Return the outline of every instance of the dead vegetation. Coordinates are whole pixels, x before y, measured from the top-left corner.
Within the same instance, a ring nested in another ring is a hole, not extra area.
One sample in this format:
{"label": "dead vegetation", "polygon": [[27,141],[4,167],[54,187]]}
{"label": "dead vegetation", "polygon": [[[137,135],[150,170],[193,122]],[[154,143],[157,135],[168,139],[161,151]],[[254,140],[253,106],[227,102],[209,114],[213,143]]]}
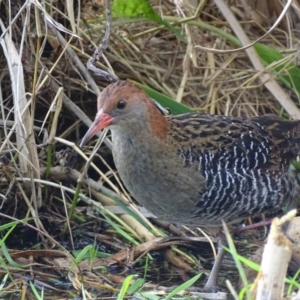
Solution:
{"label": "dead vegetation", "polygon": [[[154,220],[150,222],[146,213],[139,210],[122,186],[115,171],[110,153],[110,140],[106,137],[104,144],[96,155],[87,176],[83,177],[86,161],[92,151],[92,146],[84,150],[85,156],[76,146],[94,117],[96,108],[96,96],[108,82],[87,72],[85,65],[102,39],[105,31],[104,1],[75,1],[72,7],[70,1],[45,2],[16,0],[0,2],[0,49],[1,144],[0,149],[2,250],[0,270],[5,284],[0,291],[7,299],[16,297],[34,298],[32,282],[38,290],[45,288],[45,299],[58,295],[63,299],[84,293],[87,297],[116,297],[127,275],[138,273],[140,280],[146,272],[143,290],[153,294],[158,284],[163,286],[158,294],[165,295],[164,287],[180,283],[199,271],[207,273],[198,260],[209,262],[205,266],[209,269],[213,258],[205,237],[193,238],[202,241],[206,252],[199,254],[199,246],[185,236],[175,227]],[[196,45],[217,49],[228,50],[241,47],[230,37],[238,35],[230,20],[221,14],[215,2],[225,4],[242,27],[240,33],[252,41],[263,35],[279,16],[282,10],[280,1],[248,1],[243,0],[221,1],[150,1],[152,8],[178,31],[177,35],[166,27],[143,16],[126,18],[114,15],[109,46],[97,66],[116,75],[121,79],[131,79],[154,89],[201,112],[248,117],[272,112],[286,118],[300,118],[297,88],[286,86],[280,75],[292,76],[287,71],[290,63],[298,65],[300,5],[295,0],[278,27],[261,42],[283,55],[283,60],[270,63],[259,70],[247,51],[216,53],[205,52],[195,48]],[[256,249],[259,243],[256,238],[260,233],[252,233],[246,243]],[[262,78],[266,74],[277,83],[270,88]],[[278,72],[276,63],[285,66]],[[242,253],[250,251],[240,245]],[[198,231],[189,235],[203,235]]]}

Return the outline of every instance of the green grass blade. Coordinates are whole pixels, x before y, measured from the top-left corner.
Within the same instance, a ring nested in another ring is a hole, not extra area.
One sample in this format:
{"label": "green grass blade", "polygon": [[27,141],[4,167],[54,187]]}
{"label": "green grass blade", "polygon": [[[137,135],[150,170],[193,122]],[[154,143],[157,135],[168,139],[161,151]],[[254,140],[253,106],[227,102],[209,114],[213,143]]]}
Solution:
{"label": "green grass blade", "polygon": [[[245,272],[241,263],[239,259],[239,257],[234,244],[227,227],[225,223],[226,222],[223,222],[223,226],[227,241],[231,254],[234,260],[240,276],[242,282],[245,289],[246,299],[248,300],[252,300],[251,292],[249,288],[249,286]],[[227,248],[225,247],[224,247],[225,249]]]}
{"label": "green grass blade", "polygon": [[125,213],[126,213],[131,216],[146,228],[149,230],[150,230],[150,228],[146,222],[133,210],[123,202],[119,199],[117,197],[113,197],[107,194],[105,194],[102,190],[102,193],[110,198],[119,206],[123,209],[124,209]]}
{"label": "green grass blade", "polygon": [[171,98],[164,95],[159,92],[155,91],[155,90],[137,82],[133,81],[131,82],[133,82],[146,92],[149,96],[158,102],[164,107],[166,107],[170,109],[172,114],[179,114],[193,112],[195,111],[191,108],[174,100]]}
{"label": "green grass blade", "polygon": [[165,20],[162,19],[154,10],[147,0],[114,0],[112,4],[112,15],[118,17],[127,17],[131,18],[132,17],[143,16],[148,19],[166,27],[169,30],[174,33],[175,36],[185,43],[187,43],[186,39],[180,32],[180,31]]}
{"label": "green grass blade", "polygon": [[121,228],[119,225],[109,218],[104,214],[103,215],[105,218],[107,223],[109,223],[116,231],[117,232],[126,239],[126,240],[134,245],[138,245],[140,243],[137,241]]}
{"label": "green grass blade", "polygon": [[15,262],[11,257],[7,249],[5,244],[3,243],[1,246],[2,252],[8,263],[15,268],[16,268],[21,270],[25,268],[21,265]]}
{"label": "green grass blade", "polygon": [[172,292],[169,293],[165,299],[165,300],[169,300],[170,299],[177,294],[182,291],[187,289],[193,285],[200,277],[203,274],[201,273],[198,274],[192,278],[175,288]]}
{"label": "green grass blade", "polygon": [[126,295],[129,288],[130,284],[132,280],[135,276],[136,275],[130,275],[126,277],[124,281],[119,294],[117,298],[117,300],[123,300],[125,296]]}
{"label": "green grass blade", "polygon": [[76,264],[84,260],[85,258],[86,260],[86,255],[90,256],[89,257],[93,256],[93,257],[95,256],[90,254],[95,252],[95,246],[93,245],[88,245],[84,247],[78,254],[75,259],[74,263],[71,267],[71,268]]}
{"label": "green grass blade", "polygon": [[41,294],[40,296],[36,288],[32,282],[33,281],[30,281],[30,285],[31,289],[37,300],[43,300],[44,298],[44,289],[42,289]]}
{"label": "green grass blade", "polygon": [[[287,291],[287,295],[290,296],[294,288],[295,290],[295,288],[299,289],[299,283],[297,281],[297,279],[300,273],[300,269],[298,269],[298,270],[293,277],[293,278],[290,279],[291,282],[290,283]],[[297,286],[298,285],[298,288]]]}
{"label": "green grass blade", "polygon": [[288,59],[283,56],[280,52],[273,48],[269,46],[262,44],[258,44],[254,47],[265,65],[268,66],[274,63],[273,71],[279,74],[279,77],[284,84],[289,88],[293,90],[300,97],[300,69]]}
{"label": "green grass blade", "polygon": [[9,275],[7,272],[2,279],[0,285],[0,291],[2,291],[2,290],[5,286],[9,277]]}
{"label": "green grass blade", "polygon": [[138,278],[128,289],[127,294],[132,295],[138,292],[143,286],[145,282],[144,279],[140,278]]}

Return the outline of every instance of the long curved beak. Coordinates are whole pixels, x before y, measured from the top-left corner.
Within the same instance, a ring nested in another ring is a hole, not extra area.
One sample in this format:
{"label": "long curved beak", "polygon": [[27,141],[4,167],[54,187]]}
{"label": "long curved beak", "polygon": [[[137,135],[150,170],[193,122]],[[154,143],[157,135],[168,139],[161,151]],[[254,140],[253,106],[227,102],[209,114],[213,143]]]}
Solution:
{"label": "long curved beak", "polygon": [[94,121],[83,138],[80,144],[80,147],[82,147],[96,134],[101,130],[105,128],[110,125],[113,118],[109,115],[105,113],[104,114],[102,109],[100,109],[97,114]]}

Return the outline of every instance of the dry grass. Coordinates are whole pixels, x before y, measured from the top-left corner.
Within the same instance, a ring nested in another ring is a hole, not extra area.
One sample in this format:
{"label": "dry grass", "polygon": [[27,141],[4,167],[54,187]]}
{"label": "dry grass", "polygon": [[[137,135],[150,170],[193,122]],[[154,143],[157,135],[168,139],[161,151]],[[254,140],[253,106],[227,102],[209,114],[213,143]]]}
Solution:
{"label": "dry grass", "polygon": [[[105,25],[102,4],[92,6],[92,1],[81,1],[79,8],[76,3],[74,18],[67,8],[68,1],[59,1],[44,5],[49,18],[45,21],[42,6],[28,4],[27,9],[21,9],[24,1],[0,1],[1,35],[5,29],[7,33],[1,40],[0,73],[1,121],[1,188],[0,192],[2,225],[15,220],[24,225],[20,225],[6,238],[7,227],[2,229],[2,235],[7,247],[16,249],[8,251],[3,246],[2,254],[9,266],[2,262],[2,274],[10,274],[2,291],[7,297],[14,292],[24,296],[30,294],[28,280],[34,277],[46,290],[46,298],[58,293],[64,298],[81,293],[82,288],[87,298],[90,292],[102,297],[115,295],[127,274],[138,272],[143,277],[142,267],[146,269],[153,284],[146,277],[145,286],[151,290],[159,283],[166,285],[173,271],[178,270],[181,278],[174,277],[177,283],[187,278],[188,273],[204,270],[198,261],[198,252],[188,252],[185,247],[165,247],[173,245],[185,245],[189,243],[185,238],[161,239],[170,232],[177,236],[179,229],[152,225],[137,209],[116,176],[109,149],[110,143],[108,138],[96,157],[97,166],[91,166],[89,173],[91,180],[81,176],[87,157],[75,146],[87,129],[82,123],[89,125],[95,114],[96,94],[108,83],[89,74],[85,68],[85,64],[103,37]],[[124,19],[114,17],[110,44],[98,67],[109,69],[122,79],[133,79],[196,109],[201,112],[248,117],[268,113],[289,116],[260,80],[246,52],[212,54],[194,49],[196,44],[217,49],[233,49],[239,47],[226,38],[226,33],[232,34],[232,29],[211,0],[200,8],[197,1],[184,1],[181,7],[178,1],[151,1],[153,8],[182,33],[187,42],[182,41],[166,28],[144,18]],[[262,35],[278,15],[275,8],[263,11],[268,17],[258,16],[254,6],[251,11],[243,1],[228,1],[235,16],[240,20],[245,34],[253,41]],[[299,12],[294,6],[289,12],[290,22],[284,22],[262,42],[287,54],[299,41],[296,20]],[[92,244],[97,244],[104,257],[87,260],[80,256],[84,253],[95,254]],[[118,211],[113,200],[121,204],[126,202],[134,213]],[[153,257],[146,254],[150,251],[160,251],[160,258],[154,253],[154,261],[151,267],[145,266]],[[51,19],[62,24],[68,32],[58,31]],[[298,106],[299,100],[291,91],[285,90]],[[271,70],[265,69],[277,81],[279,76]],[[23,267],[22,271],[7,258],[10,258]],[[86,249],[80,254],[69,251],[73,249]],[[288,59],[296,62],[296,54],[291,53]],[[223,35],[209,29],[208,25],[220,30]],[[88,157],[92,151],[85,148],[85,153]],[[200,10],[198,16],[194,16],[197,6]],[[114,275],[113,268],[117,268],[118,275]],[[107,274],[100,268],[107,268]],[[19,11],[19,16],[12,22],[14,18]]]}

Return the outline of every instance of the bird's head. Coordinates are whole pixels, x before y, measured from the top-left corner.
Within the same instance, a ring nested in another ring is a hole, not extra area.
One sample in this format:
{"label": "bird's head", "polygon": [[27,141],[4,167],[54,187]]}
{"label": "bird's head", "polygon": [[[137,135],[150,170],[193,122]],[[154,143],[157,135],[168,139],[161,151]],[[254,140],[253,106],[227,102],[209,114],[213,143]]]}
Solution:
{"label": "bird's head", "polygon": [[80,145],[81,147],[85,144],[96,134],[102,129],[107,128],[125,132],[133,134],[138,133],[142,130],[147,129],[154,135],[161,139],[165,135],[169,125],[163,115],[150,99],[138,86],[126,81],[119,81],[110,85],[102,91],[98,97],[97,113],[94,121],[85,135]]}

